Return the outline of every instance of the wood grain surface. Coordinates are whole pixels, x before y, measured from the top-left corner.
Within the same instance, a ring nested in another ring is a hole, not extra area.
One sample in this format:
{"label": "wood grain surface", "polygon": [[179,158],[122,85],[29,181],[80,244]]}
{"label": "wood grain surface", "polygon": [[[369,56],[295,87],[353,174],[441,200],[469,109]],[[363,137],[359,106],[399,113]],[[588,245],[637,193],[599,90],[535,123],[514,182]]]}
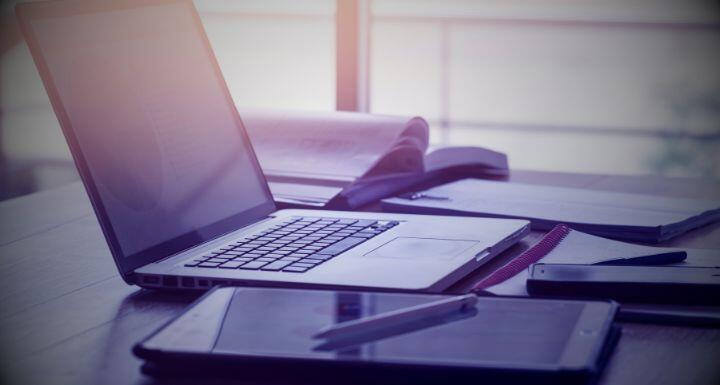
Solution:
{"label": "wood grain surface", "polygon": [[[154,292],[127,285],[119,277],[82,185],[76,183],[0,203],[0,384],[63,384],[74,385],[155,383],[153,379],[143,376],[139,370],[141,362],[132,355],[130,350],[133,344],[178,313],[195,298],[197,294]],[[651,385],[720,384],[720,329],[636,324],[624,324],[622,338],[601,379],[601,384]],[[612,191],[647,193],[667,196],[718,199],[720,195],[720,182],[695,179],[680,179],[649,177],[630,177],[530,172],[514,172],[508,179],[521,182]],[[451,291],[463,291],[536,241],[542,234],[535,232],[491,263],[454,286]],[[673,246],[720,249],[720,225],[716,224],[689,233],[668,243]]]}

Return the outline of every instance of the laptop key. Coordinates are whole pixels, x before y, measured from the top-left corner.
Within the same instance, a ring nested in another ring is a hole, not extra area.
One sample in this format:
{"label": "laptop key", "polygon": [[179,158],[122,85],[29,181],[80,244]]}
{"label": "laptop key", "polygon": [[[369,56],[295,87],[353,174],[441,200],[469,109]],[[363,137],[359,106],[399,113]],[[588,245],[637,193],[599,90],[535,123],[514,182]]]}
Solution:
{"label": "laptop key", "polygon": [[232,260],[234,261],[232,261],[226,262],[220,265],[219,268],[228,269],[234,269],[240,266],[246,262]]}
{"label": "laptop key", "polygon": [[257,261],[252,261],[240,266],[240,269],[256,270],[267,264],[267,262]]}
{"label": "laptop key", "polygon": [[323,262],[322,260],[312,259],[306,258],[298,261],[296,262],[302,263],[314,265],[316,265]]}
{"label": "laptop key", "polygon": [[377,223],[377,221],[375,220],[359,220],[353,225],[355,226],[368,227],[373,225]]}
{"label": "laptop key", "polygon": [[304,263],[298,262],[296,262],[292,264],[291,267],[297,267],[310,268],[315,266],[315,264]]}
{"label": "laptop key", "polygon": [[285,261],[279,260],[281,261],[276,261],[268,264],[262,267],[261,270],[270,271],[278,271],[282,269],[292,263],[294,262],[290,261]]}
{"label": "laptop key", "polygon": [[198,263],[197,267],[207,267],[212,268],[216,267],[220,265],[220,263],[212,262],[203,262],[199,264]]}
{"label": "laptop key", "polygon": [[313,255],[305,256],[303,257],[308,258],[316,260],[325,261],[330,259],[334,257],[333,255],[311,254]]}
{"label": "laptop key", "polygon": [[307,271],[310,268],[306,267],[289,266],[284,268],[283,267],[282,271],[287,272],[298,272],[298,273]]}
{"label": "laptop key", "polygon": [[365,241],[365,238],[355,237],[349,237],[340,241],[317,252],[316,254],[329,255],[337,255]]}
{"label": "laptop key", "polygon": [[286,256],[288,257],[303,258],[308,257],[309,254],[312,254],[313,253],[308,253],[308,254],[304,253],[299,253],[295,252],[288,255]]}

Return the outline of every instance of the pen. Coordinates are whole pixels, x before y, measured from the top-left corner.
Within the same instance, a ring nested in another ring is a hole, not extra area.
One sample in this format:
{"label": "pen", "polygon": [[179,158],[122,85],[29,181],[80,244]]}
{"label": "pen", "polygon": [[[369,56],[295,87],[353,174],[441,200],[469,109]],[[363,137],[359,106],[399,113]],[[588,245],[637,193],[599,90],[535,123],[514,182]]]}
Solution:
{"label": "pen", "polygon": [[410,322],[416,320],[439,316],[456,311],[464,310],[473,306],[477,303],[477,296],[473,294],[467,294],[465,295],[457,296],[410,307],[404,308],[333,325],[324,328],[312,337],[315,338],[330,338],[357,332],[363,332],[395,326]]}
{"label": "pen", "polygon": [[650,255],[628,258],[622,258],[603,261],[594,264],[596,265],[662,265],[683,262],[686,258],[688,254],[684,251],[673,251],[671,252],[666,252]]}
{"label": "pen", "polygon": [[398,197],[401,198],[409,200],[427,199],[430,200],[450,200],[450,198],[444,196],[430,195],[423,192],[417,192],[415,193],[408,193],[399,195]]}
{"label": "pen", "polygon": [[629,322],[659,324],[666,324],[686,326],[716,327],[720,326],[720,308],[716,307],[678,306],[670,306],[639,304],[622,304],[619,311],[616,320],[623,322]]}

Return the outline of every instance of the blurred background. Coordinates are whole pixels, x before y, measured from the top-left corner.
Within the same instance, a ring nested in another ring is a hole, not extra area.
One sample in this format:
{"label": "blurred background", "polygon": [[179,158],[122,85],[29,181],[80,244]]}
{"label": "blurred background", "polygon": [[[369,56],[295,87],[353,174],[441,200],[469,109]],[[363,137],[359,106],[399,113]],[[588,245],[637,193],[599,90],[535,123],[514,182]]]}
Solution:
{"label": "blurred background", "polygon": [[[349,109],[385,114],[422,116],[430,122],[433,145],[479,145],[508,153],[512,169],[609,174],[642,174],[720,178],[720,2],[697,0],[325,0],[199,0],[195,2],[231,92],[239,107],[320,110]],[[78,178],[60,128],[26,46],[16,28],[12,0],[1,4],[0,45],[0,200],[72,182]]]}

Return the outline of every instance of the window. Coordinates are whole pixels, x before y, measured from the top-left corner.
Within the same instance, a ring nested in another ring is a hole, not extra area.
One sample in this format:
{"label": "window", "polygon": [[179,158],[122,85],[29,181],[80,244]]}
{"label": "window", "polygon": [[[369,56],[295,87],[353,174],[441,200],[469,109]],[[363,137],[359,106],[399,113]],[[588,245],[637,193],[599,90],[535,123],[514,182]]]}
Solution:
{"label": "window", "polygon": [[299,2],[290,0],[236,1],[200,0],[195,2],[233,98],[240,108],[267,108],[321,110],[334,110],[335,104],[335,0],[316,0]]}
{"label": "window", "polygon": [[[320,110],[348,108],[375,113],[424,116],[431,124],[433,145],[479,145],[506,152],[514,169],[621,174],[652,174],[720,177],[720,5],[715,1],[631,0],[444,0],[259,0],[255,1],[197,0],[196,4],[230,90],[239,107]],[[26,46],[13,28],[13,2],[2,3],[0,70],[0,175],[6,196],[42,189],[76,178],[70,156]]]}
{"label": "window", "polygon": [[427,1],[423,0],[372,0],[369,19],[370,41],[369,80],[370,110],[377,113],[418,114],[428,118],[433,128],[432,141],[438,144],[485,146],[507,152],[513,168],[619,174],[720,175],[720,147],[720,9],[716,3],[645,0],[626,1],[480,0]]}

